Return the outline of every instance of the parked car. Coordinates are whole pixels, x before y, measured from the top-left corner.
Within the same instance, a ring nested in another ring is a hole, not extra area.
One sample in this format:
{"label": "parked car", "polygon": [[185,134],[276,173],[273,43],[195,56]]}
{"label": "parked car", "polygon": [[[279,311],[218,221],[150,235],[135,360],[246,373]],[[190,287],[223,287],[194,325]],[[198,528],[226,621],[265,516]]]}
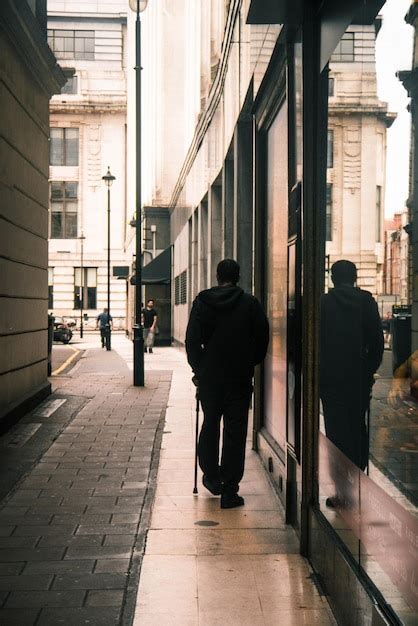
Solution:
{"label": "parked car", "polygon": [[54,327],[53,340],[55,341],[59,341],[67,345],[71,340],[73,333],[68,323],[61,317],[55,317],[54,323]]}

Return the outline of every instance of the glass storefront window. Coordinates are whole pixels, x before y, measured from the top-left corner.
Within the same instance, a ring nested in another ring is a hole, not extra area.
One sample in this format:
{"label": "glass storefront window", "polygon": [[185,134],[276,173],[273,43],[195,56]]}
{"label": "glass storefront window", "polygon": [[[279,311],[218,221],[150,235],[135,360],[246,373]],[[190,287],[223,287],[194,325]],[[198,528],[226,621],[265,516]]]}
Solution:
{"label": "glass storefront window", "polygon": [[[416,211],[413,175],[410,171],[410,122],[407,93],[395,73],[411,63],[413,30],[403,21],[410,5],[409,1],[388,0],[375,24],[360,17],[359,24],[351,24],[330,62],[330,77],[338,82],[338,90],[329,102],[328,117],[328,160],[327,189],[323,237],[326,273],[321,304],[320,349],[320,385],[321,407],[319,443],[319,507],[361,569],[379,589],[385,600],[406,624],[416,623],[418,607],[418,429],[418,309],[414,303],[413,277],[416,273],[417,244],[407,231]],[[355,50],[347,50],[354,40]],[[391,43],[396,40],[398,44],[396,51]]]}
{"label": "glass storefront window", "polygon": [[265,428],[284,451],[286,440],[287,374],[286,369],[287,347],[287,256],[288,188],[287,155],[287,108],[284,102],[268,131],[267,140],[267,164],[268,174],[267,178],[266,255],[265,259],[266,269],[266,312],[270,322],[270,343],[264,365],[264,404]]}

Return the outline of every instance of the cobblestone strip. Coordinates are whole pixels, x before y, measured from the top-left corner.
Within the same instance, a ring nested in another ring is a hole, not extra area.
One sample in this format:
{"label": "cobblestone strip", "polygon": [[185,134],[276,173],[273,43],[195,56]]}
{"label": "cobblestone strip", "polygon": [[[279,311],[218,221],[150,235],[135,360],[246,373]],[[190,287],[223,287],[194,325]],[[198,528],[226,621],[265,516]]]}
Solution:
{"label": "cobblestone strip", "polygon": [[147,386],[140,390],[129,386],[125,376],[102,375],[99,382],[78,377],[65,392],[94,396],[62,432],[37,464],[6,500],[0,514],[0,624],[45,626],[90,624],[95,626],[119,624],[125,603],[123,623],[128,624],[131,618],[130,597],[137,582],[143,534],[146,530],[141,523],[141,513],[149,510],[153,491],[148,480],[155,480],[156,466],[155,444],[160,445],[162,426],[170,388],[171,372],[151,372],[147,379]]}

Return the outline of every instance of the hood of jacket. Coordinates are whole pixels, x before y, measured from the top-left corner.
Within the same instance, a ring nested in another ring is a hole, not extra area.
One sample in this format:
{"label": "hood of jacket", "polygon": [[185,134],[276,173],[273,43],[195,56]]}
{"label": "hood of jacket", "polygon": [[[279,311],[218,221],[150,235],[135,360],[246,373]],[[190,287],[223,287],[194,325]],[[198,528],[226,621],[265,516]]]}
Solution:
{"label": "hood of jacket", "polygon": [[244,292],[239,286],[218,286],[202,291],[199,295],[199,300],[204,304],[213,309],[221,311],[233,308],[236,304]]}
{"label": "hood of jacket", "polygon": [[358,310],[361,305],[364,291],[363,293],[360,288],[354,287],[348,286],[340,286],[329,290],[329,291],[326,297],[339,309],[347,313],[351,310]]}

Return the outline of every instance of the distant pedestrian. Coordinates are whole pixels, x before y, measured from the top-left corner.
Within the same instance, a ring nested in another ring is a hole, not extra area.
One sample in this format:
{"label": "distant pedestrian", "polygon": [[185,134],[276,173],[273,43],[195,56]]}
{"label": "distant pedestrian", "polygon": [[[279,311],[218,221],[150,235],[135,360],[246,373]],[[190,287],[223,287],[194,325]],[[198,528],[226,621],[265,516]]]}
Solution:
{"label": "distant pedestrian", "polygon": [[154,308],[154,299],[149,299],[145,308],[142,309],[142,320],[144,331],[144,352],[147,352],[148,348],[149,353],[153,353],[153,349],[158,318],[157,312]]}
{"label": "distant pedestrian", "polygon": [[[244,504],[244,499],[238,495],[239,485],[244,472],[248,414],[253,387],[252,382],[254,366],[264,360],[269,340],[269,325],[265,314],[258,300],[238,287],[240,267],[236,261],[227,258],[217,265],[217,286],[199,293],[193,304],[186,335],[186,348],[189,363],[193,369],[204,414],[204,419],[199,439],[198,452],[200,466],[203,472],[203,484],[213,495],[221,495],[221,508],[233,508]],[[220,425],[223,416],[223,445],[220,465],[219,460]]]}
{"label": "distant pedestrian", "polygon": [[391,348],[391,321],[392,317],[390,313],[391,312],[387,312],[385,316],[382,320],[382,330],[383,328],[385,346],[387,345],[388,348]]}
{"label": "distant pedestrian", "polygon": [[112,317],[109,313],[107,308],[104,308],[103,312],[97,316],[96,321],[96,331],[100,326],[100,330],[101,344],[102,348],[110,349],[108,340],[110,331],[113,329],[113,322]]}
{"label": "distant pedestrian", "polygon": [[[340,260],[333,264],[331,271],[334,288],[321,298],[320,370],[320,392],[323,408],[326,435],[335,446],[353,463],[362,470],[367,467],[369,452],[369,435],[366,424],[366,414],[369,410],[371,393],[374,382],[374,375],[381,363],[384,349],[382,327],[377,305],[370,292],[356,287],[357,271],[355,264],[346,260]],[[328,497],[327,506],[336,506],[336,500]]]}

